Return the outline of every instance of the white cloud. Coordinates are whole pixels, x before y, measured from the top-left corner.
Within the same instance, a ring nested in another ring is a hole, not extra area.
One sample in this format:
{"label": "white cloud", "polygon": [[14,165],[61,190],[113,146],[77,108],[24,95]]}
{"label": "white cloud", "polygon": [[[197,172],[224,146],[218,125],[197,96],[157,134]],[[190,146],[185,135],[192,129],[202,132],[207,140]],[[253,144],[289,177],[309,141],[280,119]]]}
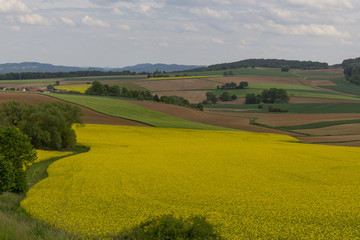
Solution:
{"label": "white cloud", "polygon": [[20,26],[14,25],[16,26],[10,26],[9,28],[11,31],[18,32],[21,30]]}
{"label": "white cloud", "polygon": [[344,8],[353,9],[354,7],[351,1],[352,0],[282,0],[282,2],[286,2],[297,5],[303,6],[307,6],[313,8],[322,9],[331,8],[335,8],[339,9],[340,8]]}
{"label": "white cloud", "polygon": [[113,10],[113,14],[121,16],[126,14],[120,10],[121,9],[115,8]]}
{"label": "white cloud", "polygon": [[287,35],[287,34],[292,35],[304,35],[327,36],[334,37],[349,38],[351,35],[347,32],[341,32],[336,29],[333,25],[319,24],[311,24],[307,25],[303,24],[299,25],[284,25],[278,24],[270,20],[263,25],[257,24],[247,24],[243,25],[248,29],[252,29],[264,32],[272,32]]}
{"label": "white cloud", "polygon": [[211,40],[213,43],[220,44],[224,44],[224,41],[220,39],[216,38],[212,38]]}
{"label": "white cloud", "polygon": [[349,40],[341,39],[340,42],[341,44],[346,45],[353,45],[354,43],[354,42]]}
{"label": "white cloud", "polygon": [[65,17],[61,17],[61,21],[66,24],[71,26],[75,26],[75,25],[74,21],[70,19]]}
{"label": "white cloud", "polygon": [[38,14],[26,14],[28,15],[20,16],[18,17],[19,21],[24,24],[39,25],[49,25],[49,23],[47,19]]}
{"label": "white cloud", "polygon": [[98,19],[94,19],[88,16],[86,16],[82,18],[82,23],[83,23],[89,26],[104,27],[110,27],[110,24],[104,21]]}
{"label": "white cloud", "polygon": [[130,29],[132,28],[128,25],[122,24],[117,25],[118,28],[126,31],[132,30]]}
{"label": "white cloud", "polygon": [[0,12],[31,12],[31,11],[25,4],[18,0],[0,0]]}
{"label": "white cloud", "polygon": [[161,42],[160,41],[159,46],[165,47],[168,47],[168,43],[166,42]]}
{"label": "white cloud", "polygon": [[218,18],[225,18],[229,17],[229,16],[228,12],[224,10],[220,11],[218,11],[211,9],[207,7],[203,8],[194,8],[190,9],[190,13],[191,13],[201,18],[203,17]]}
{"label": "white cloud", "polygon": [[199,29],[193,25],[191,24],[186,24],[185,23],[184,28],[185,31],[194,32],[199,32]]}

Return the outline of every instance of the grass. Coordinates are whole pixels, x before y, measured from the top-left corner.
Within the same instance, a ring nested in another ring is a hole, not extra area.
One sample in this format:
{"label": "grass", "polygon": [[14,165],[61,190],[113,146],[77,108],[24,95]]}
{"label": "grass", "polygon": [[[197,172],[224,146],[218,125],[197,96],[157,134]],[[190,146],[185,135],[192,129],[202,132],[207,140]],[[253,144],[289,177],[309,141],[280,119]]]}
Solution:
{"label": "grass", "polygon": [[360,96],[360,85],[356,85],[349,82],[345,81],[345,78],[338,78],[334,79],[326,79],[336,84],[336,86],[321,86],[324,88],[341,92],[346,94],[350,94]]}
{"label": "grass", "polygon": [[[64,232],[64,231],[53,227],[48,224],[32,218],[27,214],[24,211],[20,206],[20,202],[25,198],[26,194],[24,193],[16,194],[18,193],[10,193],[6,193],[0,194],[0,239],[9,240],[17,240],[22,239],[35,240],[57,240],[76,239],[80,239],[78,236]],[[55,157],[32,165],[26,170],[29,188],[30,188],[43,179],[47,177],[47,169],[50,164],[64,157]],[[74,154],[88,151],[89,149],[78,145],[74,150]]]}
{"label": "grass", "polygon": [[276,127],[277,129],[289,131],[288,130],[312,129],[321,128],[334,126],[339,125],[347,124],[360,123],[360,119],[356,119],[352,120],[345,120],[333,121],[319,122],[315,123],[307,124],[292,126],[282,126]]}
{"label": "grass", "polygon": [[[261,110],[257,110],[258,104],[253,104],[231,105],[219,105],[221,104],[213,105],[209,105],[205,107],[208,109],[238,109],[249,110],[243,112],[269,113],[267,108],[271,105],[274,107],[283,109],[288,110],[288,113],[300,113],[304,114],[325,113],[360,113],[360,102],[358,103],[300,103],[294,104],[296,103],[290,104],[261,104],[264,108]],[[285,112],[281,114],[286,114]]]}
{"label": "grass", "polygon": [[122,118],[136,121],[148,124],[155,127],[174,128],[200,129],[219,130],[231,130],[226,128],[203,124],[189,121],[175,117],[162,113],[155,111],[133,104],[124,101],[116,98],[95,96],[78,95],[58,94],[47,94],[47,95],[84,106],[91,109],[108,115]]}

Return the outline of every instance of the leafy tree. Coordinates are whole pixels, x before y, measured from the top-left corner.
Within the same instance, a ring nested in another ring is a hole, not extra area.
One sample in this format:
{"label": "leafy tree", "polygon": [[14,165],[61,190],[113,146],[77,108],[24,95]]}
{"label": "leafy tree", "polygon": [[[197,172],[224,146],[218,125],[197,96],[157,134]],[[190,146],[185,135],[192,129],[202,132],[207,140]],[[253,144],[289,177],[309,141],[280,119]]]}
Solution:
{"label": "leafy tree", "polygon": [[216,104],[218,100],[218,99],[215,94],[211,92],[207,92],[206,95],[207,100],[213,104]]}
{"label": "leafy tree", "polygon": [[121,90],[119,86],[118,85],[114,85],[110,87],[109,88],[108,92],[110,96],[121,96]]}
{"label": "leafy tree", "polygon": [[257,95],[256,95],[253,93],[250,93],[246,94],[245,100],[245,104],[259,104],[261,101],[261,96]]}
{"label": "leafy tree", "polygon": [[50,83],[47,87],[47,90],[54,90],[54,86],[51,84]]}
{"label": "leafy tree", "polygon": [[284,65],[281,69],[282,72],[289,72],[290,68],[291,67],[285,66]]}
{"label": "leafy tree", "polygon": [[72,128],[72,124],[77,123],[82,123],[81,117],[82,113],[81,109],[76,106],[72,107],[71,105],[58,102],[44,102],[37,106],[16,102],[12,101],[12,102],[3,103],[3,107],[0,114],[3,118],[5,123],[19,128],[24,133],[29,136],[33,145],[38,148],[51,149],[72,148],[76,142],[76,136],[75,132]]}
{"label": "leafy tree", "polygon": [[288,95],[286,90],[282,89],[274,88],[270,88],[272,89],[264,89],[261,95],[262,95],[262,101],[265,103],[288,103],[290,99],[290,98]]}
{"label": "leafy tree", "polygon": [[60,81],[56,81],[55,84],[57,86],[61,85],[60,84]]}
{"label": "leafy tree", "polygon": [[244,81],[240,82],[240,83],[238,87],[239,89],[243,89],[248,87],[248,82]]}
{"label": "leafy tree", "polygon": [[88,95],[98,95],[102,96],[107,95],[107,92],[105,86],[98,81],[93,81],[92,84],[93,85],[84,92]]}
{"label": "leafy tree", "polygon": [[221,100],[224,101],[230,101],[231,100],[231,96],[230,96],[229,92],[225,91],[225,93],[224,91],[220,97]]}
{"label": "leafy tree", "polygon": [[25,191],[27,187],[26,175],[24,169],[30,164],[35,161],[37,157],[36,152],[30,142],[30,138],[24,134],[20,132],[17,128],[13,127],[8,127],[0,131],[0,193],[6,191],[21,192]]}

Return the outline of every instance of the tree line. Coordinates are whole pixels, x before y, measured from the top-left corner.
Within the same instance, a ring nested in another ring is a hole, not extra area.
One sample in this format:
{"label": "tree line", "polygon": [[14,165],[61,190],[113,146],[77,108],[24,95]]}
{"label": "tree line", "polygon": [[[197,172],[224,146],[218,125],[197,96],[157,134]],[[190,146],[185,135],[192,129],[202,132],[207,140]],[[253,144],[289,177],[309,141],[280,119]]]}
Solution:
{"label": "tree line", "polygon": [[203,106],[201,103],[197,104],[192,104],[186,99],[182,97],[176,96],[163,96],[159,97],[158,95],[154,95],[148,90],[131,90],[125,87],[120,88],[118,85],[114,85],[110,86],[106,84],[103,84],[98,81],[93,81],[91,86],[84,93],[88,95],[111,96],[129,98],[135,98],[133,99],[161,102],[169,104],[187,107],[203,111]]}
{"label": "tree line", "polygon": [[99,76],[111,76],[132,75],[136,75],[136,72],[132,72],[127,70],[121,71],[106,71],[108,72],[102,71],[92,70],[90,71],[84,71],[62,72],[32,72],[14,73],[0,74],[0,80],[10,80],[31,79],[37,79],[58,78],[78,77]]}
{"label": "tree line", "polygon": [[80,108],[76,106],[72,107],[71,105],[58,102],[43,102],[37,106],[15,101],[12,101],[3,103],[0,113],[0,193],[8,191],[15,192],[22,192],[26,190],[27,184],[25,170],[28,165],[35,161],[37,157],[35,148],[40,149],[55,150],[70,149],[76,145],[76,134],[72,127],[73,123],[82,123],[81,118],[82,112]]}
{"label": "tree line", "polygon": [[193,71],[210,71],[223,70],[243,68],[252,67],[252,68],[256,67],[279,68],[286,66],[293,69],[301,69],[305,70],[320,69],[328,69],[329,67],[328,63],[313,61],[286,60],[280,59],[245,59],[247,60],[236,61],[238,62],[225,63],[217,64],[206,67],[195,69],[190,70]]}
{"label": "tree line", "polygon": [[344,69],[344,73],[346,80],[350,82],[355,84],[360,85],[360,58],[356,58],[354,59],[348,59],[343,61],[342,65]]}

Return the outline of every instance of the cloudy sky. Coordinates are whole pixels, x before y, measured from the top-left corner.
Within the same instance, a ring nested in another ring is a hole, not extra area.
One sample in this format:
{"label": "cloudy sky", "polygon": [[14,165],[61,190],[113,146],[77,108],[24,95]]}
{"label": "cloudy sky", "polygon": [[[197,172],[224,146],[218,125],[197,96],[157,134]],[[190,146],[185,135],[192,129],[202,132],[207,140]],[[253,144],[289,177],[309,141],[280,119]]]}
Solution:
{"label": "cloudy sky", "polygon": [[59,65],[105,67],[120,67],[142,63],[168,63],[205,65],[242,60],[249,58],[273,58],[320,61],[332,64],[339,63],[348,58],[360,57],[360,0],[153,0],[149,1],[139,0],[0,0],[0,63],[34,61]]}

